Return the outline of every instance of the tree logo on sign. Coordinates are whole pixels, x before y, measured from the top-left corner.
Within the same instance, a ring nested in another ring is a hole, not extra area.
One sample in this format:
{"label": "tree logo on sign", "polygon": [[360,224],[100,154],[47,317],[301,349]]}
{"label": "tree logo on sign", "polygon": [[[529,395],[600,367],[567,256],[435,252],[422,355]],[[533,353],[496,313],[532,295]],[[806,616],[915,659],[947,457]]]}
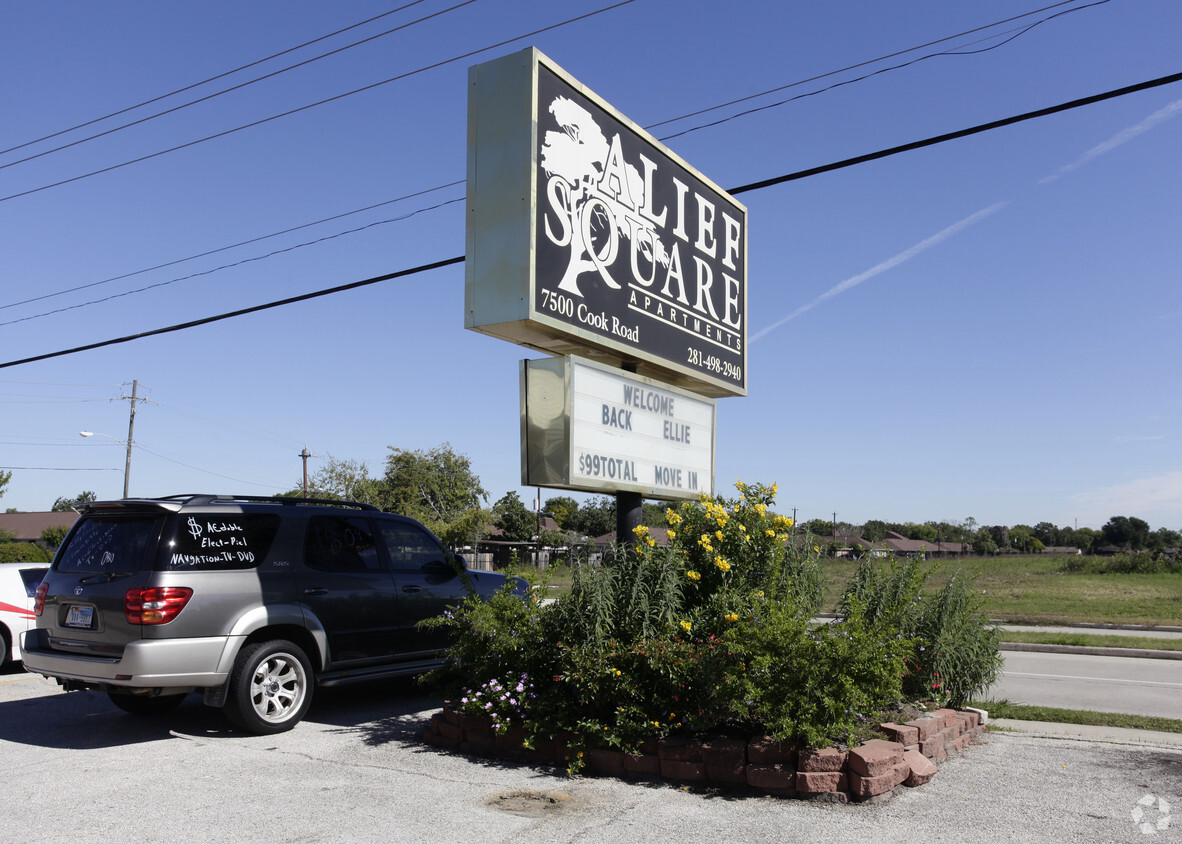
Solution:
{"label": "tree logo on sign", "polygon": [[579,277],[594,270],[609,288],[618,290],[622,286],[612,277],[610,269],[619,256],[621,238],[629,239],[633,277],[654,277],[656,264],[668,266],[671,259],[653,224],[661,222],[650,209],[652,180],[657,164],[640,155],[645,174],[624,160],[619,133],[609,141],[589,111],[566,97],[557,96],[548,109],[561,131],[547,131],[540,152],[540,166],[549,178],[545,188],[550,210],[544,220],[546,236],[558,247],[570,247],[569,263],[557,288],[580,298]]}

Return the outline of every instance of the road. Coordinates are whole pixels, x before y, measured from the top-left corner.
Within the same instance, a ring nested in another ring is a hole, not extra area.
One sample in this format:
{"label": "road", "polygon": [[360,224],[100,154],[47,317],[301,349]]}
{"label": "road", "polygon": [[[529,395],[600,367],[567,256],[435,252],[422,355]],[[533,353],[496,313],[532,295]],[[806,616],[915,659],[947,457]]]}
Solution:
{"label": "road", "polygon": [[[67,841],[80,844],[144,838],[212,842],[512,842],[522,844],[740,841],[761,844],[799,839],[832,842],[898,841],[1015,842],[1070,841],[1145,842],[1134,816],[1160,821],[1159,798],[1167,801],[1177,822],[1182,788],[1182,748],[996,733],[941,766],[934,780],[917,789],[904,789],[884,805],[840,805],[700,791],[665,783],[634,784],[612,779],[568,778],[554,771],[441,752],[418,743],[418,732],[439,703],[406,682],[337,689],[319,696],[305,721],[281,736],[251,737],[230,731],[218,712],[205,708],[196,695],[166,716],[138,719],[115,710],[100,694],[60,692],[49,682],[16,672],[0,673],[0,759],[6,772],[0,842]],[[1172,828],[1151,840],[1178,841]]]}
{"label": "road", "polygon": [[1155,716],[1182,719],[1182,660],[1165,660],[1091,655],[1005,651],[1005,672],[1001,680],[988,691],[986,697],[1018,703],[1052,707]]}

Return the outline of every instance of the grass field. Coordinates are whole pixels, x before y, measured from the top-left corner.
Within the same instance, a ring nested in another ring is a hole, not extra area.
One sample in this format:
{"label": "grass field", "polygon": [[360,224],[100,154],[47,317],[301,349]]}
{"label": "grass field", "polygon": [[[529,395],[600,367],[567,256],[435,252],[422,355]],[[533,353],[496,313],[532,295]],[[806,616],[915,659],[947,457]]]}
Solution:
{"label": "grass field", "polygon": [[1153,650],[1182,651],[1182,639],[1143,637],[1082,633],[1058,633],[1003,630],[1001,636],[1004,642],[1094,647],[1146,649]]}
{"label": "grass field", "polygon": [[[981,601],[981,611],[989,617],[1016,623],[1053,624],[1080,622],[1144,625],[1182,625],[1182,574],[1068,574],[1061,571],[1066,558],[1051,556],[946,559],[929,562],[929,589],[940,588],[956,571],[973,578]],[[831,610],[857,564],[851,561],[832,561],[823,564],[828,577],[826,608]]]}
{"label": "grass field", "polygon": [[[1081,622],[1139,625],[1182,625],[1182,574],[1071,574],[1061,571],[1066,558],[1054,556],[943,559],[925,563],[929,570],[928,589],[935,592],[956,572],[972,578],[981,601],[981,610],[987,617],[1022,624],[1061,624]],[[825,611],[833,611],[844,587],[858,565],[854,561],[834,560],[821,563],[826,579]],[[551,596],[565,594],[570,589],[570,572],[563,565],[555,568],[550,585]],[[1134,647],[1124,643],[1115,646]]]}
{"label": "grass field", "polygon": [[972,706],[986,710],[990,719],[1001,718],[1024,720],[1149,730],[1182,734],[1182,720],[1159,717],[1087,711],[1014,704],[1007,701],[986,700],[971,702]]}

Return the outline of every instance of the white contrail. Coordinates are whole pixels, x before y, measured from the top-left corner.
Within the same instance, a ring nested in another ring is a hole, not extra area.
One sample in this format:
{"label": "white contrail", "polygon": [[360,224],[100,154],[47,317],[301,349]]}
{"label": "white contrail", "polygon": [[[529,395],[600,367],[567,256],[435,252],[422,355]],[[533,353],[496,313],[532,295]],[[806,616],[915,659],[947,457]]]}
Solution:
{"label": "white contrail", "polygon": [[1109,140],[1090,149],[1075,161],[1062,167],[1054,173],[1039,180],[1038,184],[1047,184],[1107,153],[1182,112],[1182,98],[1162,108],[1137,125],[1126,128]]}
{"label": "white contrail", "polygon": [[1009,202],[1000,202],[982,209],[885,261],[866,271],[841,282],[818,296],[811,302],[798,308],[790,314],[757,332],[749,338],[748,343],[755,342],[767,334],[823,302],[905,262],[1005,207]]}
{"label": "white contrail", "polygon": [[[973,214],[910,248],[864,272],[840,283],[776,322],[762,329],[750,337],[748,343],[754,342],[781,326],[812,309],[824,301],[834,297],[912,258],[1008,205],[1008,202],[999,202]],[[1182,99],[1173,102],[1155,112],[1140,123],[1125,129],[1107,141],[1092,148],[1075,161],[1062,167],[1051,175],[1039,180],[1038,184],[1047,184],[1128,142],[1182,112]]]}

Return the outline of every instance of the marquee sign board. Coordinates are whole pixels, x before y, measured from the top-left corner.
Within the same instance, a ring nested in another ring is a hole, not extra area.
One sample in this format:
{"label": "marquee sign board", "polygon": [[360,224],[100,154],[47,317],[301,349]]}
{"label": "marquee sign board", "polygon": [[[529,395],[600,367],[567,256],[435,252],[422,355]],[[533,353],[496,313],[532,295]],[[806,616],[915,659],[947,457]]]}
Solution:
{"label": "marquee sign board", "polygon": [[746,395],[747,211],[740,204],[533,48],[470,69],[465,310],[465,327],[557,356],[575,353],[616,366],[630,364],[640,372],[712,397]]}
{"label": "marquee sign board", "polygon": [[521,361],[522,423],[522,484],[597,492],[638,492],[653,498],[692,499],[713,491],[716,402],[690,392],[585,359],[569,357]]}

